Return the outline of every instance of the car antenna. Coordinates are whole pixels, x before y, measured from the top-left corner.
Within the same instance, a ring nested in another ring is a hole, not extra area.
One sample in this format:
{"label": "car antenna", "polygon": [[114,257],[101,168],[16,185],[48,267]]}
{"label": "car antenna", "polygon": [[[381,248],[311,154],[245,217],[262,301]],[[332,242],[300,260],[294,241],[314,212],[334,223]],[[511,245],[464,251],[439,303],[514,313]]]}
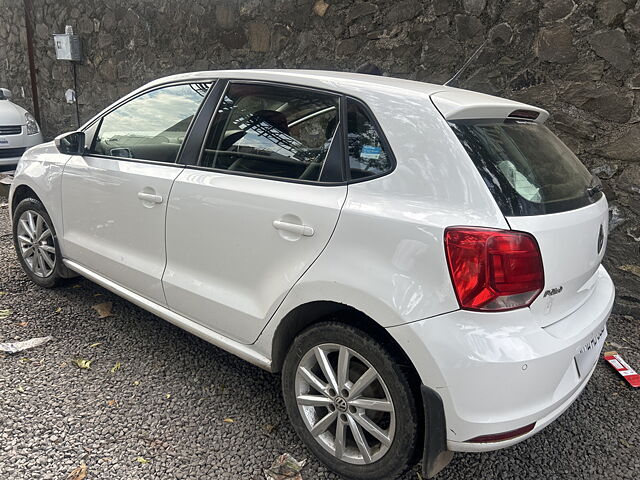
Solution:
{"label": "car antenna", "polygon": [[478,56],[481,52],[485,46],[488,40],[485,40],[465,63],[455,74],[454,76],[442,85],[447,86],[456,87],[458,79],[460,76],[467,68]]}

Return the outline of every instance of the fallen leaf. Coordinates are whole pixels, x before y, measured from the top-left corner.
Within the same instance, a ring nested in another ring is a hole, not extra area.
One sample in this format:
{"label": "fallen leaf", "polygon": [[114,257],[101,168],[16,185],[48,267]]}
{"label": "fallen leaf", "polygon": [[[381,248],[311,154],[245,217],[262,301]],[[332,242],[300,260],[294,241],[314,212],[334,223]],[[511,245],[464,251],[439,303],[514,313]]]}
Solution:
{"label": "fallen leaf", "polygon": [[113,315],[111,309],[112,311],[113,303],[111,302],[103,302],[105,303],[96,304],[91,307],[93,309],[98,313],[98,318],[105,318],[109,317]]}
{"label": "fallen leaf", "polygon": [[102,342],[98,342],[88,345],[92,348],[94,348],[100,345],[102,345]]}
{"label": "fallen leaf", "polygon": [[81,465],[77,467],[68,474],[67,479],[68,480],[83,480],[87,477],[88,468],[86,464],[82,463]]}
{"label": "fallen leaf", "polygon": [[640,277],[640,266],[638,265],[623,265],[618,267],[621,270],[631,273],[636,276]]}
{"label": "fallen leaf", "polygon": [[322,17],[324,16],[326,12],[330,5],[323,0],[316,0],[316,1],[312,8],[314,13],[319,16]]}
{"label": "fallen leaf", "polygon": [[66,367],[68,364],[67,362],[63,362],[59,364],[59,367],[62,368]]}
{"label": "fallen leaf", "polygon": [[97,293],[93,295],[95,296],[93,297],[98,297],[103,295],[101,293]]}
{"label": "fallen leaf", "polygon": [[263,425],[263,426],[264,431],[269,435],[275,431],[278,425],[267,424]]}
{"label": "fallen leaf", "polygon": [[0,296],[5,295],[6,295],[6,292],[2,291],[0,291]]}
{"label": "fallen leaf", "polygon": [[121,362],[116,362],[114,366],[111,369],[111,373],[115,373],[116,371],[120,369],[121,365]]}
{"label": "fallen leaf", "polygon": [[117,406],[117,401],[113,399],[111,400],[109,400],[106,402],[108,406],[112,407]]}
{"label": "fallen leaf", "polygon": [[171,394],[167,394],[165,395],[167,399],[170,399],[171,398]]}
{"label": "fallen leaf", "polygon": [[234,420],[230,418],[225,418],[223,421],[223,422],[228,423],[234,423]]}
{"label": "fallen leaf", "polygon": [[142,457],[138,457],[137,456],[136,461],[142,464],[148,464],[149,462],[150,461]]}
{"label": "fallen leaf", "polygon": [[60,307],[58,307],[55,312],[58,313],[60,313],[62,310],[62,308]]}
{"label": "fallen leaf", "polygon": [[28,322],[24,321],[22,322],[18,322],[17,325],[23,327],[27,326],[28,324]]}
{"label": "fallen leaf", "polygon": [[3,320],[13,314],[13,311],[8,309],[1,309],[0,312],[0,320]]}
{"label": "fallen leaf", "polygon": [[17,392],[18,391],[22,393],[26,392],[25,391],[24,389],[20,384],[17,388]]}
{"label": "fallen leaf", "polygon": [[76,284],[71,287],[73,288],[81,288],[81,285],[80,284]]}
{"label": "fallen leaf", "polygon": [[138,386],[140,383],[140,381],[134,381],[133,384],[134,386]]}
{"label": "fallen leaf", "polygon": [[267,480],[303,480],[300,472],[306,463],[306,459],[299,462],[289,454],[285,453],[277,458],[272,464],[270,468],[263,471]]}
{"label": "fallen leaf", "polygon": [[77,358],[72,361],[81,369],[90,369],[91,364],[93,360],[90,360],[82,358]]}

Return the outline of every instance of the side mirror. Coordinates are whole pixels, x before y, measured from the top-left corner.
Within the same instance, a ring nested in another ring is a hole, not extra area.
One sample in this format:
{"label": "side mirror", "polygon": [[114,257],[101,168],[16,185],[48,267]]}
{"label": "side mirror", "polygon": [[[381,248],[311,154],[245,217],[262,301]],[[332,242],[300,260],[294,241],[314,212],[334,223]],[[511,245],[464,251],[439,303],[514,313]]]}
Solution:
{"label": "side mirror", "polygon": [[54,139],[55,147],[60,151],[58,152],[69,155],[83,155],[85,150],[85,133],[80,131],[76,131],[60,135]]}
{"label": "side mirror", "polygon": [[7,100],[11,98],[12,96],[12,92],[8,89],[4,88],[0,88],[0,100],[6,99]]}

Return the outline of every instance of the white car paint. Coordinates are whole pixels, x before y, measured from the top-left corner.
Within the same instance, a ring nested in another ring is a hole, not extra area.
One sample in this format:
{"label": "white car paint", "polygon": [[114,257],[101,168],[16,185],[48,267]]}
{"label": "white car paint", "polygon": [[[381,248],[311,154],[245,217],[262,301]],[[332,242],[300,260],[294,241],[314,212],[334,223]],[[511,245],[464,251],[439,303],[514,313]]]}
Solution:
{"label": "white car paint", "polygon": [[[288,292],[321,253],[331,237],[347,193],[347,186],[318,186],[274,181],[263,178],[255,178],[185,169],[174,183],[166,221],[167,261],[163,282],[168,304],[178,313],[201,322],[210,328],[242,343],[252,343]],[[309,224],[313,226],[313,234],[307,236],[273,227],[276,220],[296,225]],[[194,224],[194,217],[204,220]],[[199,245],[196,249],[184,247]]]}
{"label": "white car paint", "polygon": [[[582,209],[551,215],[505,218],[462,145],[447,124],[446,118],[504,118],[514,109],[536,110],[540,123],[549,115],[541,109],[457,89],[395,79],[331,72],[254,70],[207,72],[180,75],[154,81],[119,101],[167,82],[242,79],[279,82],[329,90],[357,97],[370,107],[385,132],[399,165],[386,176],[345,186],[317,187],[164,166],[129,166],[121,171],[107,163],[60,155],[50,143],[29,151],[19,164],[10,196],[23,184],[34,190],[47,208],[61,239],[60,247],[67,266],[167,320],[266,369],[272,368],[274,338],[282,321],[299,305],[327,300],[355,307],[387,330],[409,356],[423,383],[440,393],[446,414],[448,448],[463,451],[481,451],[509,446],[534,434],[563,412],[586,385],[593,369],[577,372],[574,357],[605,325],[614,299],[613,283],[600,264],[604,248],[596,256],[592,230],[606,219],[606,199]],[[530,231],[540,243],[548,289],[563,284],[564,294],[552,299],[541,295],[530,307],[495,314],[460,310],[450,279],[443,246],[443,229],[454,224]],[[472,437],[511,430],[536,421],[534,430],[515,439],[492,443],[465,443]],[[315,235],[288,238],[273,228],[273,221],[282,219],[311,226]],[[147,186],[169,203],[148,207],[135,194]],[[157,222],[166,208],[166,271],[163,278],[162,226]],[[226,252],[239,245],[248,255]],[[155,258],[145,258],[146,247],[156,252]],[[598,354],[607,331],[598,337]],[[102,116],[106,110],[87,123],[86,128]],[[587,359],[594,366],[597,356]]]}
{"label": "white car paint", "polygon": [[[65,166],[61,190],[65,257],[74,260],[91,270],[131,289],[135,292],[162,305],[166,304],[161,281],[166,262],[165,249],[165,219],[170,189],[181,169],[173,165],[131,162],[88,156],[73,156]],[[160,204],[139,198],[141,193],[161,196]],[[85,215],[88,210],[92,215]]]}
{"label": "white car paint", "polygon": [[[16,154],[16,149],[27,149],[43,142],[42,135],[39,128],[37,133],[27,134],[26,120],[28,113],[25,109],[15,104],[8,99],[2,99],[5,95],[0,95],[0,166],[16,165],[21,157],[22,153]],[[9,92],[5,89],[1,89],[6,93]]]}

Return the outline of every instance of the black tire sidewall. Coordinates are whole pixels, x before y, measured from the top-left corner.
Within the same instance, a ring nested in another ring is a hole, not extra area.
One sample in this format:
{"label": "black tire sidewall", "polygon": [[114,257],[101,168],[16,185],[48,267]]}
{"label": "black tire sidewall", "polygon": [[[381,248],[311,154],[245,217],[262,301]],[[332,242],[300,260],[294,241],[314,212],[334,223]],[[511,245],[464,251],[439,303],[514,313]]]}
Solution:
{"label": "black tire sidewall", "polygon": [[[285,360],[282,373],[282,384],[284,400],[291,423],[301,439],[314,454],[330,469],[348,479],[354,480],[391,479],[396,478],[412,466],[420,440],[419,416],[414,394],[409,383],[409,376],[384,347],[361,330],[339,322],[328,322],[313,326],[301,333],[294,341]],[[309,432],[298,409],[295,396],[295,376],[298,365],[303,356],[313,347],[324,343],[337,343],[353,349],[369,361],[382,377],[391,395],[396,415],[396,429],[393,442],[390,449],[379,461],[366,465],[354,465],[338,460],[321,446]]]}
{"label": "black tire sidewall", "polygon": [[[60,249],[56,231],[52,221],[45,208],[39,200],[32,198],[26,198],[20,202],[13,213],[12,220],[12,230],[14,247],[20,264],[23,270],[32,282],[41,287],[47,288],[51,288],[59,284],[62,280],[60,273],[63,267]],[[34,274],[24,260],[19,247],[17,235],[17,229],[19,220],[22,214],[29,210],[34,211],[43,217],[52,234],[56,255],[54,268],[51,274],[46,277],[40,277]]]}

